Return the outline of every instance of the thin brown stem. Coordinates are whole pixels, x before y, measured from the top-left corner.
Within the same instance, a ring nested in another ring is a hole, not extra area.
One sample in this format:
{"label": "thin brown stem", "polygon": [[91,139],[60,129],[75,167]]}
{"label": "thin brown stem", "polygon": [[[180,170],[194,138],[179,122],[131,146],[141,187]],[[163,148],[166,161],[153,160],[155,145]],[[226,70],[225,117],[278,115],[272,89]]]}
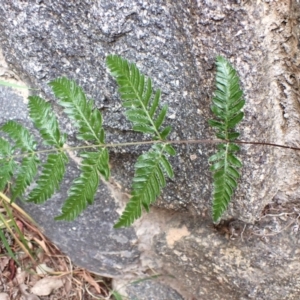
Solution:
{"label": "thin brown stem", "polygon": [[[93,148],[110,148],[130,146],[149,145],[163,142],[159,140],[150,140],[148,141],[129,142],[121,143],[112,143],[96,145],[90,145],[71,147],[66,145],[59,151],[74,150],[86,149]],[[230,141],[218,139],[189,139],[191,140],[168,141],[163,141],[164,143],[173,144],[209,144],[226,143]],[[272,143],[260,142],[244,141],[240,141],[236,140],[238,141],[233,141],[233,143],[240,144],[268,146],[282,148],[289,149],[297,151],[300,151],[300,148],[296,147],[283,145]],[[37,153],[45,153],[58,152],[60,149],[45,149],[34,152]],[[12,157],[22,157],[29,154],[28,153],[24,154],[19,154]]]}
{"label": "thin brown stem", "polygon": [[248,141],[250,142],[244,141],[236,141],[233,143],[241,144],[258,145],[269,146],[282,148],[294,150],[299,151],[300,149],[300,148],[291,146],[282,145],[273,143],[259,142],[254,142]]}

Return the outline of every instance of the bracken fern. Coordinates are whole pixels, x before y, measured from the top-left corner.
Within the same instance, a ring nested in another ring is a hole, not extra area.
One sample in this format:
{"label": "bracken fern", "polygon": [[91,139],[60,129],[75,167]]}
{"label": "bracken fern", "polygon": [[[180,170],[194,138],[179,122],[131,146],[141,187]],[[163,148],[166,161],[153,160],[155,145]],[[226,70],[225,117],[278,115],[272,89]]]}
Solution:
{"label": "bracken fern", "polygon": [[[108,146],[105,142],[105,135],[102,122],[102,116],[92,100],[87,99],[82,89],[73,81],[66,78],[58,78],[49,83],[64,112],[77,130],[77,139],[84,142],[84,146],[80,145],[72,148],[66,145],[67,137],[59,128],[59,124],[50,104],[38,96],[29,97],[29,114],[42,139],[45,149],[37,150],[37,143],[31,133],[23,126],[13,121],[9,121],[0,128],[4,135],[0,140],[0,190],[4,189],[7,184],[11,185],[12,199],[25,196],[26,200],[37,204],[45,202],[58,190],[63,179],[68,161],[67,153],[73,149],[79,151],[80,163],[80,174],[78,178],[74,179],[68,192],[68,196],[63,205],[61,215],[57,216],[56,220],[73,220],[89,205],[93,204],[95,195],[101,179],[109,180],[110,174]],[[171,126],[163,126],[168,109],[167,105],[160,106],[161,90],[153,90],[151,79],[142,74],[135,65],[116,55],[108,55],[106,63],[111,74],[116,80],[127,120],[131,122],[133,130],[150,136],[152,145],[149,150],[138,157],[135,167],[131,196],[123,213],[115,225],[116,228],[130,225],[141,216],[143,209],[149,212],[149,207],[160,195],[162,190],[166,185],[167,179],[175,177],[169,160],[169,156],[174,156],[176,152],[167,138],[171,131]],[[210,125],[217,128],[217,137],[225,142],[218,145],[218,150],[210,159],[214,180],[213,207],[213,219],[216,223],[226,209],[236,187],[241,163],[235,154],[240,148],[233,142],[239,135],[234,128],[243,118],[241,110],[245,103],[241,98],[242,94],[236,73],[229,63],[221,57],[217,57],[216,89],[211,109],[218,119],[209,121]],[[43,160],[42,170],[38,168]]]}
{"label": "bracken fern", "polygon": [[216,136],[220,139],[226,141],[218,145],[218,151],[208,159],[212,164],[210,169],[213,173],[213,180],[214,184],[212,213],[214,222],[218,222],[224,212],[227,208],[233,194],[237,186],[237,179],[241,176],[238,170],[242,165],[240,161],[235,154],[241,148],[232,141],[237,139],[240,134],[233,129],[243,118],[244,114],[241,110],[246,102],[242,98],[243,93],[240,87],[238,76],[232,66],[222,57],[218,55],[217,60],[216,88],[215,95],[212,100],[211,110],[216,116],[218,120],[209,120],[209,124],[213,127],[217,128]]}

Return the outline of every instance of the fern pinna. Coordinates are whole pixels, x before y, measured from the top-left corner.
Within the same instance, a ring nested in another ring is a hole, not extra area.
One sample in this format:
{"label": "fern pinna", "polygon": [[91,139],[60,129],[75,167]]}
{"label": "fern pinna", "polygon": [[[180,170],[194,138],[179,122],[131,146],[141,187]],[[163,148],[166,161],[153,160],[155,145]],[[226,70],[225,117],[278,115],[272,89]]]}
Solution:
{"label": "fern pinna", "polygon": [[111,55],[107,57],[107,65],[110,71],[111,75],[115,77],[119,87],[119,91],[125,111],[126,118],[133,123],[133,130],[146,134],[150,134],[153,139],[158,140],[158,142],[152,146],[150,150],[139,157],[135,167],[135,171],[132,188],[132,195],[122,215],[115,226],[115,228],[126,226],[130,226],[135,220],[141,216],[143,206],[149,212],[149,205],[154,202],[159,195],[161,190],[166,185],[165,176],[170,178],[174,177],[172,168],[168,160],[168,155],[175,155],[176,153],[173,147],[165,142],[166,138],[171,130],[170,126],[160,129],[167,113],[167,104],[160,109],[159,106],[161,92],[158,89],[155,93],[152,89],[152,83],[150,78],[146,79],[134,64],[130,64],[127,60],[115,55]]}
{"label": "fern pinna", "polygon": [[81,139],[97,145],[97,151],[81,152],[79,156],[83,159],[80,166],[81,174],[79,178],[75,179],[68,193],[68,197],[65,202],[62,208],[62,212],[61,216],[56,217],[56,220],[66,220],[70,221],[75,219],[88,205],[93,203],[95,194],[99,184],[100,173],[107,181],[110,175],[108,150],[105,147],[105,137],[104,130],[102,126],[102,116],[99,110],[94,107],[93,101],[87,99],[83,91],[76,83],[65,78],[59,78],[49,83],[55,95],[59,100],[59,104],[63,107],[66,114],[72,121],[78,131],[77,137]]}
{"label": "fern pinna", "polygon": [[235,154],[241,148],[233,142],[238,138],[239,134],[234,128],[243,118],[244,114],[241,110],[246,102],[242,99],[243,93],[239,84],[239,79],[233,67],[222,57],[218,55],[216,63],[217,68],[216,79],[216,88],[215,95],[212,100],[212,104],[211,109],[217,118],[217,120],[209,120],[210,126],[217,128],[216,136],[225,142],[218,145],[218,151],[208,159],[212,164],[210,169],[213,173],[213,180],[214,184],[212,213],[214,222],[218,222],[224,212],[227,208],[233,194],[237,186],[237,181],[240,176],[238,169],[242,166],[240,161]]}
{"label": "fern pinna", "polygon": [[[27,201],[39,204],[49,199],[59,187],[65,173],[68,158],[66,154],[66,134],[61,133],[58,122],[50,104],[38,96],[30,96],[28,105],[29,114],[35,126],[39,131],[45,146],[50,146],[50,149],[36,150],[37,143],[27,129],[13,121],[9,121],[0,128],[13,141],[14,146],[1,137],[0,142],[0,164],[7,166],[0,171],[0,186],[2,190],[9,180],[12,184],[12,200],[23,195],[27,187],[32,184],[37,174],[40,161],[38,156],[42,153],[49,153],[36,181],[34,186],[26,197]],[[104,132],[102,125],[102,117],[99,110],[95,109],[92,100],[87,100],[81,88],[77,86],[75,82],[64,78],[59,78],[49,83],[59,100],[59,104],[63,107],[66,114],[78,129],[78,138],[96,144],[96,150],[84,151],[79,154],[82,159],[80,167],[81,173],[79,177],[73,181],[66,200],[62,208],[62,214],[55,219],[61,220],[73,220],[85,209],[88,204],[92,204],[99,184],[100,173],[107,181],[110,175],[108,151],[105,147]],[[21,162],[16,158],[23,157]]]}

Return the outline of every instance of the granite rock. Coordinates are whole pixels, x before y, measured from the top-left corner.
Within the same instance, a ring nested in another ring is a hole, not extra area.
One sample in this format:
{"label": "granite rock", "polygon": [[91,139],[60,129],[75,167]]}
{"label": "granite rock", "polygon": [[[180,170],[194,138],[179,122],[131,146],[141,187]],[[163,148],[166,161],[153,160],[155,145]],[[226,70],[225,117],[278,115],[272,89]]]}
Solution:
{"label": "granite rock", "polygon": [[[105,1],[99,0],[57,1],[54,6],[51,0],[38,1],[2,0],[0,4],[0,44],[9,70],[14,71],[26,84],[39,89],[42,96],[52,101],[62,127],[72,137],[74,130],[57,105],[46,82],[63,75],[75,79],[95,102],[97,107],[103,114],[108,141],[140,140],[141,136],[133,132],[123,116],[116,86],[105,67],[105,57],[111,53],[117,53],[136,63],[140,69],[154,80],[155,87],[162,90],[162,101],[169,104],[168,123],[173,126],[172,140],[195,139],[211,139],[213,132],[208,128],[207,121],[211,116],[209,107],[213,86],[215,56],[220,54],[228,58],[238,70],[246,97],[245,119],[240,127],[242,140],[270,142],[299,147],[299,130],[299,4],[295,1],[251,1],[213,0],[183,1],[143,0]],[[299,210],[297,200],[300,196],[299,177],[299,155],[294,151],[277,149],[273,147],[245,145],[241,153],[244,166],[239,188],[222,223],[213,227],[210,216],[211,179],[206,158],[213,152],[213,145],[201,144],[196,145],[177,145],[178,156],[173,161],[176,179],[170,182],[154,208],[131,228],[116,230],[111,228],[127,200],[134,161],[144,148],[138,147],[111,151],[112,181],[100,185],[95,201],[74,223],[54,222],[53,217],[57,215],[71,181],[79,171],[75,159],[70,166],[60,191],[43,206],[22,204],[37,221],[49,237],[78,264],[103,275],[114,278],[115,289],[142,299],[193,299],[296,299],[300,292],[299,273]],[[9,119],[15,119],[30,127],[23,98],[4,87],[0,92],[0,98],[3,109],[1,124]],[[149,281],[139,289],[129,282],[155,274],[163,275],[157,281]],[[142,292],[150,288],[149,297]]]}

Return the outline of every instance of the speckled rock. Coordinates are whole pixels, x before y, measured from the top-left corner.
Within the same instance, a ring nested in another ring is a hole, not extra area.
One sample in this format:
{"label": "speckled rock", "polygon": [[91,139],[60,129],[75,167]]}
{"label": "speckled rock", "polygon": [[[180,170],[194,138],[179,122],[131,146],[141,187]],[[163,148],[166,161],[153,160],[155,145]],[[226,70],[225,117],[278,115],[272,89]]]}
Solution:
{"label": "speckled rock", "polygon": [[[43,96],[56,103],[46,82],[61,75],[75,79],[96,102],[104,117],[108,141],[139,140],[140,136],[132,132],[123,115],[115,84],[107,72],[104,63],[107,54],[117,53],[136,63],[140,69],[154,80],[155,87],[163,89],[162,101],[171,107],[167,119],[173,127],[172,140],[189,139],[208,139],[213,137],[206,120],[211,117],[209,108],[213,85],[215,55],[222,54],[234,64],[240,75],[246,98],[245,119],[240,128],[242,140],[272,142],[294,146],[300,145],[299,122],[299,5],[296,0],[262,1],[199,0],[195,1],[132,0],[116,1],[92,0],[70,1],[38,1],[2,0],[0,4],[0,44],[9,67],[29,85],[40,89]],[[206,157],[213,151],[213,145],[199,145],[176,145],[178,155],[173,161],[176,180],[169,183],[157,205],[131,228],[115,231],[112,226],[127,199],[134,161],[143,148],[114,149],[111,153],[112,178],[109,184],[100,184],[95,203],[73,223],[54,222],[53,217],[58,214],[70,182],[78,172],[75,160],[70,167],[60,192],[43,206],[24,205],[49,236],[54,241],[78,263],[96,272],[114,278],[115,287],[130,295],[130,282],[157,273],[165,275],[159,279],[163,287],[151,286],[161,300],[165,298],[159,293],[173,287],[185,299],[299,299],[299,253],[298,212],[300,161],[297,152],[262,146],[244,146],[241,155],[244,165],[240,186],[223,222],[217,227],[213,226],[210,218],[211,180]],[[23,98],[13,96],[12,91],[0,92],[3,110],[2,121],[13,118],[29,125]],[[72,136],[74,130],[55,105],[62,127]],[[178,293],[169,292],[175,300]],[[141,299],[156,299],[151,296]]]}

